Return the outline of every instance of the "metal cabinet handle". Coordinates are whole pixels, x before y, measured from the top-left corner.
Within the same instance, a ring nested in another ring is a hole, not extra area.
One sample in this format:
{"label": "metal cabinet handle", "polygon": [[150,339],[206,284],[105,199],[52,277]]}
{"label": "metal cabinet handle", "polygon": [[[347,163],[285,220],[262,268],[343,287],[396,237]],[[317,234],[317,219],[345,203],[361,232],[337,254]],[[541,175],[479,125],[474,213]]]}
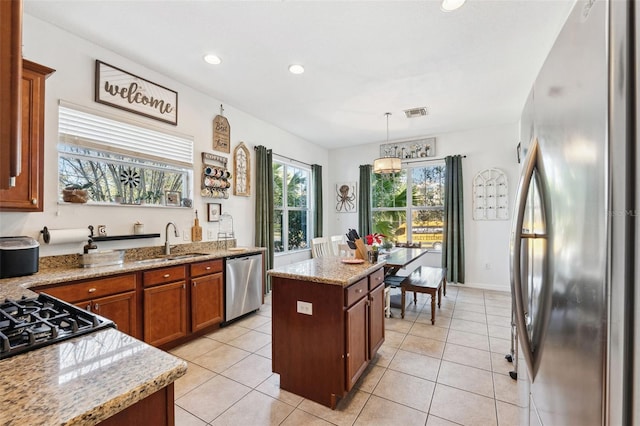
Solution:
{"label": "metal cabinet handle", "polygon": [[163,277],[165,278],[169,278],[170,276],[170,274],[164,274]]}
{"label": "metal cabinet handle", "polygon": [[206,270],[210,270],[211,268],[212,267],[208,266],[204,269]]}
{"label": "metal cabinet handle", "polygon": [[86,310],[90,312],[92,311],[91,306],[91,304],[88,304],[85,309]]}
{"label": "metal cabinet handle", "polygon": [[89,293],[93,293],[96,292],[96,288],[89,288],[88,291]]}
{"label": "metal cabinet handle", "polygon": [[31,204],[33,205],[37,205],[38,201],[36,198],[34,198],[31,200]]}
{"label": "metal cabinet handle", "polygon": [[99,310],[99,305],[100,304],[96,303],[94,305],[94,309],[97,313]]}
{"label": "metal cabinet handle", "polygon": [[197,282],[193,281],[193,287],[196,287],[197,286]]}
{"label": "metal cabinet handle", "polygon": [[356,293],[361,293],[364,291],[362,289],[358,289],[357,288]]}

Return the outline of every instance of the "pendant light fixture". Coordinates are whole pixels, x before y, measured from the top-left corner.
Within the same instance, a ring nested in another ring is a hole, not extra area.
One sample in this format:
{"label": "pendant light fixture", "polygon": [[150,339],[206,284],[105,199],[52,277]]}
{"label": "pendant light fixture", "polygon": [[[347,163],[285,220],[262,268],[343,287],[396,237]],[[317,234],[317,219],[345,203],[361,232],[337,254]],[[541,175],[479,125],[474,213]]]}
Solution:
{"label": "pendant light fixture", "polygon": [[[377,174],[391,174],[399,172],[401,169],[401,159],[396,157],[387,156],[374,160],[373,167],[373,172]],[[391,115],[390,111],[385,113],[387,122],[386,121],[387,131],[387,144],[389,141],[389,116]]]}

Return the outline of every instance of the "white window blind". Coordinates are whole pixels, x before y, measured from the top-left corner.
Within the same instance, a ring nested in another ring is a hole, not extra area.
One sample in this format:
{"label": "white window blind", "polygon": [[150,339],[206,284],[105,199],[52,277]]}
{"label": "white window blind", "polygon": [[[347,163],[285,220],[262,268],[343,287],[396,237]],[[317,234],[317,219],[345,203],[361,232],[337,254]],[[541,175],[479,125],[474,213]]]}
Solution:
{"label": "white window blind", "polygon": [[150,159],[183,166],[191,167],[193,163],[193,141],[191,137],[162,132],[93,114],[61,104],[59,108],[59,140],[63,143],[101,149]]}

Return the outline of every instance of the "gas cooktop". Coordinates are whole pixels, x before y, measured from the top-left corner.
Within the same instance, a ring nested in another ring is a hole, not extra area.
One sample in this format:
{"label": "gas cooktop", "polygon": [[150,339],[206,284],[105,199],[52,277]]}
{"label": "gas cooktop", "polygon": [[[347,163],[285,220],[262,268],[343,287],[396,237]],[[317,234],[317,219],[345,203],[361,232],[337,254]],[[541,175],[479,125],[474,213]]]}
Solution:
{"label": "gas cooktop", "polygon": [[6,358],[64,340],[96,331],[108,327],[116,327],[112,321],[45,294],[40,294],[34,298],[24,298],[17,300],[6,299],[4,303],[0,304],[0,359]]}

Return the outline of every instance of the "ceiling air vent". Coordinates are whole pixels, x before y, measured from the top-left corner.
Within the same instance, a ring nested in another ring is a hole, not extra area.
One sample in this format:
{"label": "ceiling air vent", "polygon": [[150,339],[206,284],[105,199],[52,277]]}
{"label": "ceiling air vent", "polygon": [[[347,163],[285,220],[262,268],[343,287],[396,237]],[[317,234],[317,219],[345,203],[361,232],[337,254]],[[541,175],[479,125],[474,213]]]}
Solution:
{"label": "ceiling air vent", "polygon": [[407,118],[413,118],[425,116],[428,114],[427,109],[426,107],[420,107],[418,108],[414,108],[406,110],[404,110],[404,112]]}

